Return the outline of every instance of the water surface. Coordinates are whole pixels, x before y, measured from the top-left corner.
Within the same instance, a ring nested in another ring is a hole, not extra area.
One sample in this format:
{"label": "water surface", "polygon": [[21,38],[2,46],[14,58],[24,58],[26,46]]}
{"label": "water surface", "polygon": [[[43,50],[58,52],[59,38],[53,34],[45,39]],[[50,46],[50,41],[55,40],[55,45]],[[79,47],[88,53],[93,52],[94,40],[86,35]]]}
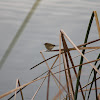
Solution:
{"label": "water surface", "polygon": [[[59,37],[60,29],[63,29],[66,33],[72,40],[76,45],[83,43],[86,32],[86,31],[90,17],[91,17],[92,11],[96,10],[98,14],[99,20],[100,18],[100,1],[98,0],[46,0],[40,0],[40,1],[30,19],[21,33],[14,46],[8,56],[2,67],[0,69],[0,95],[14,88],[15,88],[16,80],[18,78],[22,84],[26,83],[34,79],[34,78],[42,73],[47,70],[47,68],[45,64],[43,64],[35,69],[30,71],[29,69],[33,66],[43,60],[41,56],[40,53],[41,50],[45,50],[45,48],[43,44],[46,42],[50,42],[55,44],[59,44]],[[24,0],[0,0],[0,59],[3,59],[2,58],[13,39],[15,37],[16,33],[20,28],[29,11],[30,11],[36,0],[28,0],[30,1]],[[23,92],[25,100],[30,100],[38,87],[41,81],[39,81],[26,88]],[[46,98],[46,87],[47,81],[46,81],[40,91],[38,95],[35,99],[38,100],[45,100]],[[98,38],[98,34],[95,21],[94,22],[91,31],[90,41],[91,40],[96,39]],[[52,79],[51,83],[50,94],[50,100],[51,100],[56,93],[57,88],[55,84]],[[46,57],[49,57],[56,53],[44,53]],[[6,100],[10,95],[6,97],[1,100]],[[85,75],[87,75],[87,70],[84,70]],[[79,53],[73,53],[73,57]],[[21,97],[17,96],[18,100]],[[69,43],[68,41],[69,46],[72,47]],[[64,75],[62,73],[62,79]],[[97,51],[97,53],[100,52],[100,51]],[[79,38],[82,37],[84,38]],[[89,60],[91,59],[90,57]],[[94,99],[93,97],[92,100]]]}

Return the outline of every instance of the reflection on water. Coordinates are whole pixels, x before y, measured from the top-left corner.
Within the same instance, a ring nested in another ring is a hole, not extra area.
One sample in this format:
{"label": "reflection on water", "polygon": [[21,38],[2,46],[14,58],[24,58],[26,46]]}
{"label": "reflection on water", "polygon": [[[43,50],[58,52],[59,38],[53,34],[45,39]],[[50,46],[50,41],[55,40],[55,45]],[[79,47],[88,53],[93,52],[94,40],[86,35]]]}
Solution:
{"label": "reflection on water", "polygon": [[[23,24],[24,25],[26,25],[26,23],[22,24],[32,8],[33,4],[35,4],[36,0],[28,0],[30,1],[24,0],[1,0],[0,3],[0,60],[1,60],[11,42],[13,48],[11,52],[0,70],[0,94],[2,94],[14,88],[15,88],[16,78],[17,80],[18,77],[21,82],[21,84],[23,84],[33,79],[37,76],[44,72],[47,69],[44,64],[40,66],[34,70],[30,71],[29,69],[34,65],[41,61],[43,59],[42,58],[39,52],[44,49],[45,49],[43,45],[46,42],[50,42],[56,44],[60,43],[59,42],[59,31],[60,29],[64,29],[64,30],[68,35],[75,43],[75,44],[79,44],[83,43],[84,38],[78,38],[77,40],[77,37],[81,37],[85,35],[87,27],[91,14],[93,10],[96,10],[99,17],[100,9],[100,2],[99,0],[93,1],[95,0],[88,1],[90,0],[41,0],[39,5],[36,9],[33,15],[31,16],[29,21],[25,21],[28,22],[26,27],[24,28]],[[30,100],[30,96],[31,98],[38,87],[40,83],[40,81],[34,84],[23,91],[25,100]],[[39,99],[45,100],[46,98],[45,94],[46,94],[45,86],[43,86],[38,97],[36,97],[37,100],[41,100]],[[91,34],[94,33],[90,39],[94,39],[98,38],[97,28],[93,26],[95,26],[95,22],[94,22],[92,27]],[[54,94],[51,94],[50,100],[55,94],[55,90],[53,89],[55,86],[52,81],[51,84],[51,90],[52,88],[54,93]],[[17,41],[13,41],[13,40],[16,35],[16,32],[20,34],[16,40]],[[46,55],[47,57],[53,55],[48,53]],[[28,90],[28,93],[25,91]],[[9,96],[5,97],[8,98]],[[22,28],[22,30],[19,29]],[[22,32],[23,34],[20,33]],[[46,86],[46,81],[45,84]]]}

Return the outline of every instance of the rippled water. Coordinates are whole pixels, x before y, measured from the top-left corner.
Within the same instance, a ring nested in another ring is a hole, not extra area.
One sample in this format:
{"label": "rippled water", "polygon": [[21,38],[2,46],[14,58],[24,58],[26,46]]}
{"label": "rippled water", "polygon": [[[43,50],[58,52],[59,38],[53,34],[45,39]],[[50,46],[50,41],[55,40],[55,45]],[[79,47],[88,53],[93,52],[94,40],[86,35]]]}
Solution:
{"label": "rippled water", "polygon": [[[20,34],[15,43],[2,67],[0,69],[0,94],[2,94],[14,88],[15,88],[16,80],[18,77],[21,83],[22,84],[27,83],[42,73],[47,69],[45,65],[45,64],[35,69],[30,71],[29,69],[34,65],[42,61],[42,58],[40,54],[40,51],[45,49],[43,44],[46,42],[50,42],[52,43],[59,44],[59,37],[60,29],[62,29],[65,31],[75,44],[79,44],[83,43],[84,37],[92,11],[96,10],[98,14],[99,20],[100,18],[100,0],[48,0],[40,0],[39,3],[33,13],[23,30]],[[13,39],[20,28],[27,15],[36,1],[37,0],[0,0],[0,58],[1,60],[3,56]],[[25,100],[30,100],[35,92],[39,85],[40,81],[39,81],[28,87],[23,91],[24,96]],[[46,81],[44,84],[37,97],[36,95],[36,100],[45,100],[46,98],[46,83],[47,85]],[[94,33],[91,37],[91,39],[97,39],[98,35],[95,22],[94,21],[92,33]],[[54,95],[56,91],[54,88],[55,86],[53,82],[51,82],[51,93],[50,100],[51,100]],[[44,55],[47,57],[53,55],[48,53]],[[8,96],[1,100],[6,100],[9,96]],[[53,93],[52,95],[52,91],[53,89]],[[83,38],[79,38],[82,37],[83,35]],[[19,98],[18,95],[17,98]]]}

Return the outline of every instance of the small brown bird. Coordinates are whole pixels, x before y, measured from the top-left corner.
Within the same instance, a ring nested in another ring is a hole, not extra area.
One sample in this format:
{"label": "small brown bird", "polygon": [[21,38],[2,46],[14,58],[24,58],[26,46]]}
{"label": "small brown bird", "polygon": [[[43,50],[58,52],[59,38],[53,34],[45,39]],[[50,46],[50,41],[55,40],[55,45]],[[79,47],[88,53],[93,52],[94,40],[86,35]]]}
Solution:
{"label": "small brown bird", "polygon": [[59,45],[55,45],[50,43],[46,43],[44,44],[46,48],[46,49],[50,51],[51,50],[56,46],[57,46]]}

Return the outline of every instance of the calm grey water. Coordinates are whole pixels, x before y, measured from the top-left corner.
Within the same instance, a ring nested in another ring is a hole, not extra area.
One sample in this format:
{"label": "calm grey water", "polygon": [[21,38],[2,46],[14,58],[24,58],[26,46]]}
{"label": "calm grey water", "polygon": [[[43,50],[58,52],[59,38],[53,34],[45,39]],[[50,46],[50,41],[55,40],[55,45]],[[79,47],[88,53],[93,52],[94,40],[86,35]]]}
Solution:
{"label": "calm grey water", "polygon": [[[41,0],[32,15],[30,19],[21,33],[19,37],[16,41],[12,49],[3,65],[0,69],[0,95],[15,88],[16,86],[16,79],[18,78],[22,84],[29,82],[42,73],[47,70],[47,67],[43,64],[33,70],[30,71],[29,69],[36,64],[43,60],[40,54],[41,49],[42,50],[46,50],[43,44],[46,42],[54,43],[55,44],[59,44],[59,37],[60,29],[63,29],[66,33],[72,40],[76,45],[83,43],[86,31],[90,17],[92,13],[92,11],[96,10],[98,14],[98,16],[100,21],[100,0]],[[30,11],[36,0],[0,0],[0,60],[1,60],[13,39],[20,28],[29,11]],[[25,100],[30,100],[38,87],[42,81],[38,81],[26,88],[23,92]],[[45,83],[36,97],[35,100],[46,100],[46,87],[47,81],[45,81]],[[91,31],[90,41],[91,40],[96,39],[98,38],[98,34],[95,21],[94,22]],[[54,95],[56,94],[58,89],[57,88],[53,80],[51,81],[50,96],[50,100],[52,100]],[[46,57],[49,57],[56,53],[44,53]],[[85,70],[83,75],[84,77],[88,74],[87,72],[89,71]],[[9,94],[8,96],[1,100],[5,100],[11,96]],[[20,96],[18,95],[16,100],[20,100]],[[73,57],[79,53],[73,53]],[[89,60],[93,60],[91,57]],[[85,82],[85,79],[81,80]],[[68,43],[70,47],[72,46]],[[97,51],[97,55],[99,51]],[[64,76],[62,73],[62,77]],[[79,95],[79,99],[81,98]],[[96,99],[92,98],[92,100]]]}

